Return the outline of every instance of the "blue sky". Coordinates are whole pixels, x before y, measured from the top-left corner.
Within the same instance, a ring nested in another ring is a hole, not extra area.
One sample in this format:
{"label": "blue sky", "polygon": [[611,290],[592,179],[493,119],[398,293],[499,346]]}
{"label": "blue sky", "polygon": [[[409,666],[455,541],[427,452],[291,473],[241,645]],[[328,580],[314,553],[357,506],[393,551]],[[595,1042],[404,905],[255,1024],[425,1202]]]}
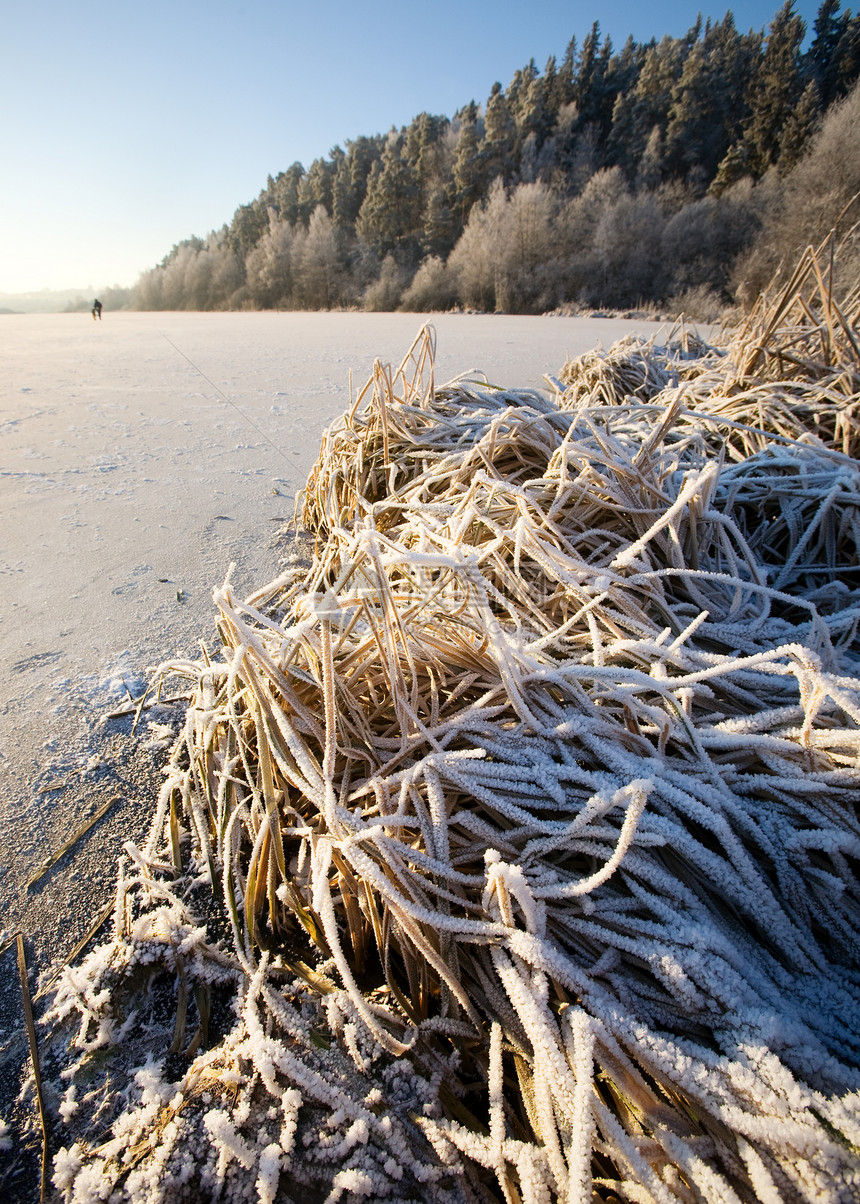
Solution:
{"label": "blue sky", "polygon": [[[573,33],[580,43],[595,19],[618,47],[630,33],[639,41],[686,32],[701,9],[696,0],[600,0],[531,0],[438,0],[435,4],[405,6],[402,1],[226,0],[115,0],[96,4],[77,0],[4,0],[0,76],[0,293],[132,283],[181,239],[217,228],[264,187],[266,178],[298,160],[305,165],[345,140],[403,125],[422,110],[449,116],[469,99],[484,102],[495,79],[504,84],[533,56],[541,70],[550,54],[561,58]],[[740,30],[765,28],[779,5],[747,0],[731,7]],[[811,27],[819,2],[802,0],[795,7]],[[701,10],[719,20],[729,5]]]}

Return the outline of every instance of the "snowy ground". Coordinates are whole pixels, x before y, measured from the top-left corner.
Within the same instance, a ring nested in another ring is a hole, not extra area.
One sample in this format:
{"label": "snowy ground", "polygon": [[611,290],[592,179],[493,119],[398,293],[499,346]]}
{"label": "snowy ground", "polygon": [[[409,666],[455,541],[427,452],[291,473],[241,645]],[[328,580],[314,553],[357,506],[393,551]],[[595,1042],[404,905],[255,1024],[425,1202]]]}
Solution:
{"label": "snowy ground", "polygon": [[[275,575],[282,550],[275,540],[316,457],[321,432],[348,405],[350,371],[356,390],[365,384],[375,358],[398,364],[422,323],[417,315],[108,313],[100,324],[87,315],[17,315],[0,317],[0,681],[0,928],[4,939],[21,927],[29,940],[29,956],[41,970],[65,957],[111,894],[115,858],[123,839],[144,830],[158,781],[158,762],[169,732],[143,724],[131,741],[128,721],[98,722],[100,717],[142,690],[147,667],[214,636],[211,592],[234,561],[237,592],[246,594]],[[444,315],[433,318],[438,337],[437,384],[475,368],[499,386],[542,386],[544,373],[556,374],[568,358],[633,331],[646,336],[668,330],[653,323],[600,319]],[[91,814],[113,798],[112,811],[36,887],[25,890],[27,880]],[[0,1032],[0,1047],[20,1025],[17,1005],[10,994]],[[0,996],[18,988],[10,953],[3,960]]]}

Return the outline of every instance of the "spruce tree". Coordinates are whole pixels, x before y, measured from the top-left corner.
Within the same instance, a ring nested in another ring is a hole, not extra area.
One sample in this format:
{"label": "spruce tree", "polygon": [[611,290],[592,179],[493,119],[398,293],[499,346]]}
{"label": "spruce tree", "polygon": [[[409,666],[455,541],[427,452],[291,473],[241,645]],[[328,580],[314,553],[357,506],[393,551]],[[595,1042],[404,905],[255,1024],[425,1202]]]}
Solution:
{"label": "spruce tree", "polygon": [[557,72],[554,83],[555,93],[553,104],[554,109],[557,113],[561,108],[575,101],[575,69],[577,58],[577,42],[574,35],[568,43],[563,60]]}
{"label": "spruce tree", "polygon": [[589,33],[584,40],[578,61],[573,95],[579,110],[580,125],[585,125],[594,119],[596,77],[599,70],[598,60],[600,41],[599,22],[595,21]]}
{"label": "spruce tree", "polygon": [[257,243],[267,227],[268,221],[267,211],[264,205],[258,200],[246,205],[240,206],[235,212],[229,228],[228,239],[229,246],[243,259]]}
{"label": "spruce tree", "polygon": [[838,50],[849,23],[850,14],[839,14],[840,0],[823,0],[813,26],[814,37],[808,53],[806,65],[817,86],[822,106],[826,109],[839,92]]}
{"label": "spruce tree", "polygon": [[351,175],[349,159],[347,154],[342,154],[337,163],[332,188],[332,218],[337,229],[349,233],[353,233],[355,222],[360,205],[356,203],[356,196],[351,181]]}
{"label": "spruce tree", "polygon": [[473,206],[481,197],[483,189],[483,165],[479,149],[477,125],[475,118],[477,106],[473,106],[472,111],[468,112],[462,122],[457,142],[452,177],[453,192],[452,197],[452,207],[461,226],[464,225]]}
{"label": "spruce tree", "polygon": [[834,53],[836,68],[835,98],[839,98],[847,95],[860,76],[860,13],[846,20],[845,28]]}
{"label": "spruce tree", "polygon": [[424,211],[419,239],[421,251],[424,256],[445,258],[454,246],[459,230],[455,219],[447,203],[445,193],[440,187],[429,195]]}
{"label": "spruce tree", "polygon": [[313,161],[309,170],[299,183],[298,200],[299,220],[307,227],[315,210],[321,205],[330,216],[332,210],[333,184],[336,168],[332,162],[319,158]]}
{"label": "spruce tree", "polygon": [[516,145],[518,153],[529,132],[525,125],[525,117],[532,104],[532,100],[529,96],[531,86],[538,76],[538,71],[533,57],[526,67],[515,72],[507,90],[508,105],[516,126]]}
{"label": "spruce tree", "polygon": [[787,0],[771,22],[758,72],[753,80],[749,96],[750,115],[743,132],[742,145],[748,173],[758,179],[780,158],[782,132],[797,104],[801,93],[800,48],[805,32],[805,23],[794,11],[793,0]]}
{"label": "spruce tree", "polygon": [[534,75],[521,90],[519,108],[516,120],[518,143],[522,146],[528,139],[533,139],[536,151],[540,149],[552,129],[555,115],[550,106],[555,76],[555,60],[551,59],[548,64],[549,76]]}
{"label": "spruce tree", "polygon": [[743,97],[749,92],[758,62],[761,40],[757,35],[739,35],[730,12],[723,21],[706,28],[703,38],[691,48],[673,92],[666,134],[666,167],[671,174],[688,178],[693,172],[707,183],[713,179],[732,142],[740,136],[743,122],[750,114]]}
{"label": "spruce tree", "polygon": [[400,140],[392,129],[388,138],[380,161],[374,164],[368,183],[367,192],[356,222],[356,231],[360,239],[382,258],[389,253],[396,253],[403,258],[409,258],[417,244],[421,213],[421,201],[416,172],[401,154]]}
{"label": "spruce tree", "polygon": [[299,186],[304,174],[304,166],[300,163],[294,162],[286,171],[278,174],[271,190],[272,201],[281,218],[293,226],[299,221]]}
{"label": "spruce tree", "polygon": [[682,73],[689,50],[682,40],[666,36],[658,44],[653,43],[645,49],[642,63],[633,88],[619,97],[613,109],[612,124],[608,140],[608,157],[614,165],[620,165],[629,177],[633,177],[655,127],[659,128],[662,137],[667,127],[674,94]]}
{"label": "spruce tree", "polygon": [[505,93],[497,81],[493,86],[486,106],[484,126],[484,141],[481,149],[484,165],[484,175],[488,183],[500,175],[509,183],[515,173],[514,150],[516,133],[514,121],[510,111]]}
{"label": "spruce tree", "polygon": [[809,138],[815,128],[820,111],[818,88],[815,80],[810,80],[803,92],[798,103],[787,120],[780,135],[778,167],[780,174],[787,174],[799,162]]}
{"label": "spruce tree", "polygon": [[414,119],[407,131],[405,153],[407,159],[416,174],[423,204],[427,201],[431,192],[442,186],[445,173],[446,155],[443,140],[450,123],[446,117],[432,115],[424,112]]}
{"label": "spruce tree", "polygon": [[753,173],[750,158],[750,151],[749,144],[741,139],[731,145],[722,160],[709,190],[711,195],[719,197],[728,189],[743,179],[750,177]]}

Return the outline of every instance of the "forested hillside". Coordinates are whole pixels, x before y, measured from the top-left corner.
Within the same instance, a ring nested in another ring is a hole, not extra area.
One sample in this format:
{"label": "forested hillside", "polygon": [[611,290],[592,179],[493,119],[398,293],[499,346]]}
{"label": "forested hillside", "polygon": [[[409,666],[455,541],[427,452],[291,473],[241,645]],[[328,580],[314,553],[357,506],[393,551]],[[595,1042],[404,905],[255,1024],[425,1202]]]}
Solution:
{"label": "forested hillside", "polygon": [[822,2],[810,37],[789,0],[763,32],[740,32],[732,16],[696,24],[685,36],[614,47],[595,23],[581,45],[572,37],[561,59],[519,69],[506,88],[495,83],[483,106],[470,101],[451,118],[421,112],[407,127],[349,141],[305,168],[298,162],[278,174],[219,231],[180,243],[137,283],[133,304],[144,309],[297,308],[444,309],[458,306],[493,311],[544,312],[563,305],[622,307],[656,303],[703,312],[756,291],[797,247],[826,234],[860,186],[860,90],[860,19],[834,0]]}

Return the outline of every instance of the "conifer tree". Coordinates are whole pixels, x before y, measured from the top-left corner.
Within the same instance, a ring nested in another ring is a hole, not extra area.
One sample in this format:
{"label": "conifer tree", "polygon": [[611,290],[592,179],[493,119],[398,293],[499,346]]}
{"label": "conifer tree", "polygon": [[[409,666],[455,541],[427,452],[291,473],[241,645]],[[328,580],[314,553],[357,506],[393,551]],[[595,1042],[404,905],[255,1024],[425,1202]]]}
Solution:
{"label": "conifer tree", "polygon": [[789,116],[781,132],[779,143],[779,154],[778,165],[780,174],[787,174],[800,160],[807,143],[815,127],[820,111],[818,88],[814,80],[810,80],[803,92],[796,106]]}
{"label": "conifer tree", "polygon": [[689,49],[684,40],[667,37],[647,48],[633,88],[625,94],[619,96],[613,110],[612,125],[608,140],[609,157],[613,165],[620,165],[629,177],[633,176],[655,127],[660,129],[662,137],[668,126],[673,97],[681,77]]}
{"label": "conifer tree", "polygon": [[243,261],[230,247],[227,240],[227,227],[225,226],[210,240],[209,249],[213,264],[209,287],[207,306],[211,308],[224,309],[230,306],[234,297],[240,293],[245,280],[245,270]]}
{"label": "conifer tree", "polygon": [[637,44],[631,35],[626,41],[620,53],[612,56],[609,62],[605,88],[606,93],[605,106],[610,122],[612,112],[619,99],[635,88],[645,59],[646,48]]}
{"label": "conifer tree", "polygon": [[577,59],[577,42],[574,35],[568,43],[564,57],[555,78],[555,95],[553,105],[556,112],[575,101],[575,70]]}
{"label": "conifer tree", "polygon": [[407,259],[416,246],[421,212],[421,201],[416,172],[401,154],[400,140],[392,129],[387,141],[381,159],[374,164],[368,183],[367,192],[356,222],[356,231],[360,239],[382,257],[389,253],[398,253]]}
{"label": "conifer tree", "polygon": [[639,163],[636,176],[636,187],[641,190],[656,190],[662,181],[664,172],[665,156],[662,133],[659,125],[654,125]]}
{"label": "conifer tree", "polygon": [[839,66],[838,51],[849,22],[850,14],[839,14],[840,0],[822,0],[813,27],[814,37],[807,56],[808,69],[817,86],[822,105],[825,109],[839,93]]}
{"label": "conifer tree", "polygon": [[557,97],[557,78],[558,74],[555,55],[551,55],[548,59],[542,76],[538,81],[540,89],[540,106],[543,122],[542,141],[549,135],[555,123],[559,107]]}
{"label": "conifer tree", "polygon": [[805,23],[794,11],[793,0],[786,0],[770,26],[759,68],[753,79],[748,96],[750,116],[745,125],[741,141],[740,156],[747,173],[757,180],[779,159],[782,132],[799,99],[801,88],[799,64],[800,48],[805,32]]}
{"label": "conifer tree", "polygon": [[446,172],[446,152],[444,142],[444,137],[450,124],[447,118],[423,112],[412,121],[406,132],[405,157],[415,172],[423,205],[431,193],[443,185]]}
{"label": "conifer tree", "polygon": [[293,226],[299,221],[299,186],[304,174],[304,168],[301,163],[295,162],[286,171],[278,174],[270,191],[271,201],[281,218]]}
{"label": "conifer tree", "polygon": [[712,195],[719,197],[728,189],[738,183],[743,179],[751,177],[753,173],[751,163],[749,144],[743,140],[738,140],[731,145],[726,153],[710,186],[709,191]]}
{"label": "conifer tree", "polygon": [[354,234],[356,220],[366,195],[368,179],[374,162],[380,158],[381,152],[378,139],[362,136],[354,140],[347,140],[345,157],[337,163],[332,189],[332,215],[336,228],[350,234]]}
{"label": "conifer tree", "polygon": [[319,158],[313,161],[309,170],[299,183],[298,198],[299,220],[307,227],[314,211],[321,205],[330,215],[332,210],[333,182],[336,171],[335,163]]}
{"label": "conifer tree", "polygon": [[599,22],[595,21],[590,31],[584,40],[577,67],[573,98],[577,103],[581,124],[586,124],[594,119],[594,96],[596,79],[599,68],[598,62],[600,39]]}
{"label": "conifer tree", "polygon": [[[518,108],[516,116],[516,127],[518,144],[522,146],[529,138],[533,138],[538,151],[553,127],[555,114],[551,107],[555,76],[555,59],[551,58],[547,65],[547,73],[543,76],[530,71],[528,81],[523,83],[519,93]],[[530,67],[534,66],[533,59]]]}
{"label": "conifer tree", "polygon": [[860,77],[860,12],[847,21],[846,26],[835,53],[837,64],[837,98],[847,95]]}
{"label": "conifer tree", "polygon": [[666,134],[666,166],[671,174],[689,177],[694,171],[707,183],[713,179],[732,142],[740,136],[743,122],[750,114],[744,98],[750,90],[760,54],[761,38],[757,35],[738,35],[731,13],[727,13],[723,21],[707,27],[703,39],[692,46],[673,90]]}
{"label": "conifer tree", "polygon": [[240,206],[235,212],[229,228],[228,240],[231,247],[243,259],[256,244],[266,228],[268,223],[267,210],[261,202],[257,200],[249,204]]}
{"label": "conifer tree", "polygon": [[505,93],[497,81],[493,86],[486,107],[484,125],[484,141],[481,149],[484,165],[484,177],[490,182],[499,175],[508,183],[515,173],[514,150],[516,133],[514,121],[510,111]]}
{"label": "conifer tree", "polygon": [[354,233],[354,226],[360,205],[356,204],[355,192],[352,187],[350,168],[348,157],[345,153],[338,162],[335,172],[332,188],[332,218],[337,229],[349,233]]}
{"label": "conifer tree", "polygon": [[425,206],[419,240],[423,256],[446,257],[456,242],[458,226],[447,202],[444,190],[437,187],[430,195]]}
{"label": "conifer tree", "polygon": [[508,87],[507,92],[508,105],[516,126],[516,148],[518,153],[529,130],[524,130],[524,116],[531,103],[528,97],[529,90],[531,85],[538,75],[538,71],[533,57],[525,68],[516,70]]}
{"label": "conifer tree", "polygon": [[579,55],[571,97],[577,106],[579,132],[590,125],[595,126],[601,139],[605,138],[611,125],[613,110],[618,89],[624,85],[630,63],[614,55],[610,37],[601,43],[599,22],[595,21],[584,41]]}
{"label": "conifer tree", "polygon": [[483,185],[483,165],[479,151],[479,146],[476,116],[477,110],[474,104],[464,114],[457,141],[452,177],[453,193],[453,209],[461,226],[465,224],[472,206],[481,198]]}
{"label": "conifer tree", "polygon": [[618,61],[614,55],[611,38],[607,36],[600,50],[598,69],[593,87],[593,105],[594,111],[593,120],[600,132],[601,139],[605,138],[610,128],[616,95],[614,80],[615,65]]}
{"label": "conifer tree", "polygon": [[385,234],[387,227],[387,218],[381,178],[383,169],[381,160],[377,160],[372,166],[367,182],[366,194],[356,220],[356,234],[368,247],[383,254]]}

